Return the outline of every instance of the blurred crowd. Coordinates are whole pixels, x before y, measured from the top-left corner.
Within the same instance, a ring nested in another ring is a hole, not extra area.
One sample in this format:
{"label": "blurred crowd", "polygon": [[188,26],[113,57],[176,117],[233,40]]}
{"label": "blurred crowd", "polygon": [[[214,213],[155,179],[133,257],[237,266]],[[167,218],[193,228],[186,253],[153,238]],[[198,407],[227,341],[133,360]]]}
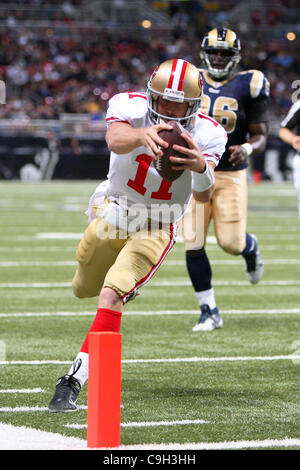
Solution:
{"label": "blurred crowd", "polygon": [[[289,41],[278,25],[280,21],[280,13],[273,12],[272,25],[279,32],[270,38],[263,29],[254,33],[252,28],[242,21],[234,27],[227,23],[226,12],[216,16],[216,22],[212,24],[202,23],[198,29],[187,12],[174,8],[171,13],[172,29],[165,32],[151,29],[139,31],[139,33],[128,32],[106,31],[92,27],[72,29],[72,35],[57,36],[53,28],[46,27],[34,28],[15,26],[13,19],[6,18],[6,25],[0,29],[0,78],[6,82],[6,105],[0,105],[0,118],[57,119],[63,113],[89,113],[91,120],[102,120],[105,115],[108,100],[115,93],[130,90],[143,90],[154,67],[164,60],[178,56],[200,66],[199,52],[202,36],[206,30],[217,25],[224,25],[236,30],[240,37],[242,45],[242,60],[241,65],[242,69],[256,68],[263,71],[269,79],[271,86],[271,103],[274,119],[280,120],[291,105],[293,94],[300,85],[296,83],[300,74],[300,42],[296,34],[295,40]],[[256,12],[251,19],[252,27],[262,20]],[[42,0],[24,0],[23,4],[34,4],[38,7]],[[80,3],[80,0],[67,3],[70,11]],[[57,0],[47,0],[47,4],[62,4]],[[201,8],[197,11],[201,17]]]}

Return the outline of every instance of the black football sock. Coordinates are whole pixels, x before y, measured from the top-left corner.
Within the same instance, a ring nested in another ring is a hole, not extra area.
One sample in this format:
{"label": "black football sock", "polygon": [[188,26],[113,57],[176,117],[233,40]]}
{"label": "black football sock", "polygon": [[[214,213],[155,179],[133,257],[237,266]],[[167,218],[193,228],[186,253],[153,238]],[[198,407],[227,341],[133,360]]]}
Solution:
{"label": "black football sock", "polygon": [[194,288],[195,292],[205,291],[211,289],[212,285],[211,284],[212,273],[210,263],[206,253],[204,249],[196,253],[194,251],[193,254],[186,252],[186,264],[187,268],[192,284]]}

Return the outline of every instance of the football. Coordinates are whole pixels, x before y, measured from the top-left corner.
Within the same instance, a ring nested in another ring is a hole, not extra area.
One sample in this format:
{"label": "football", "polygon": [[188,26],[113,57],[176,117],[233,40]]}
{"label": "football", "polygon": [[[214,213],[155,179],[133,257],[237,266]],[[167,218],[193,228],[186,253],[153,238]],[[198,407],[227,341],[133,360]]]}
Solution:
{"label": "football", "polygon": [[157,171],[163,179],[169,181],[173,181],[180,177],[184,170],[175,170],[171,168],[177,165],[169,160],[169,156],[187,157],[184,155],[177,151],[173,150],[173,145],[176,144],[188,148],[187,142],[181,137],[181,133],[185,133],[186,132],[182,125],[177,121],[169,121],[168,124],[172,126],[172,130],[163,130],[159,132],[159,136],[170,145],[168,148],[162,148],[163,154],[162,156],[159,156],[157,160],[154,160],[154,165]]}

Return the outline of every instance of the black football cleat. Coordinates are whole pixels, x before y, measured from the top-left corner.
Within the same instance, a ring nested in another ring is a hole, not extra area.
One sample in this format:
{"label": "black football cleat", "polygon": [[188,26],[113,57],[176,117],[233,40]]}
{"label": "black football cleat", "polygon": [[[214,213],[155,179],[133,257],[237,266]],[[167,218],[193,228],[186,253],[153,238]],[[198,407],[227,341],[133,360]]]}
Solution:
{"label": "black football cleat", "polygon": [[81,389],[81,386],[78,380],[73,377],[73,376],[79,368],[81,364],[81,360],[77,368],[75,364],[73,373],[59,378],[56,385],[56,389],[53,397],[49,404],[49,410],[52,412],[71,412],[77,410],[77,401],[78,395]]}
{"label": "black football cleat", "polygon": [[246,276],[250,283],[255,284],[259,282],[263,278],[264,267],[260,252],[257,237],[252,234],[251,235],[254,240],[255,245],[254,246],[254,250],[249,254],[244,257],[246,265]]}

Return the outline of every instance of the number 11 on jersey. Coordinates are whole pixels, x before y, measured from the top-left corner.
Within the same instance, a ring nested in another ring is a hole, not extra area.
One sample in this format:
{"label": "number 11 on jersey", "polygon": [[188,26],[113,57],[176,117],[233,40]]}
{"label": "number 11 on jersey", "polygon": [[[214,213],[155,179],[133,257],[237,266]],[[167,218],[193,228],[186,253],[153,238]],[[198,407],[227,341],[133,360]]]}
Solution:
{"label": "number 11 on jersey", "polygon": [[[136,161],[139,163],[136,174],[135,179],[129,179],[127,183],[128,186],[136,191],[143,196],[146,193],[147,189],[144,185],[148,171],[152,161],[152,157],[146,154],[141,154],[136,157]],[[173,194],[168,190],[171,188],[172,182],[167,181],[162,179],[159,189],[151,194],[151,199],[170,200]]]}

